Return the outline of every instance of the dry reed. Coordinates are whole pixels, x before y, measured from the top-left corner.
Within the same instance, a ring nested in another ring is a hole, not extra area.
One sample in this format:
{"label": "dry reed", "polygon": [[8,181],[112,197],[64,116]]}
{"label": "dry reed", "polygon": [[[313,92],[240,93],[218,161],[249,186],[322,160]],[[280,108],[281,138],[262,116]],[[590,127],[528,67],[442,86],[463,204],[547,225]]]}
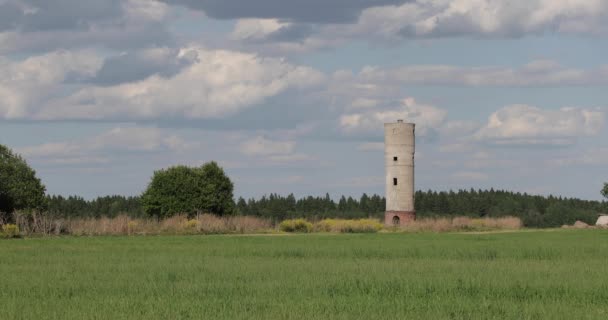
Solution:
{"label": "dry reed", "polygon": [[74,218],[68,219],[58,218],[54,219],[45,215],[35,214],[24,215],[20,214],[15,216],[16,223],[24,235],[56,235],[65,234],[81,236],[122,235],[179,234],[216,234],[245,233],[262,233],[272,231],[272,223],[268,220],[255,217],[243,216],[235,216],[221,217],[208,214],[204,214],[191,219],[184,215],[178,215],[162,220],[151,218],[131,218],[125,215],[121,215],[113,218],[104,217],[98,218]]}
{"label": "dry reed", "polygon": [[373,233],[378,231],[383,228],[383,224],[375,219],[360,219],[356,220],[336,219],[325,219],[320,221],[315,224],[315,231],[327,232],[350,233]]}
{"label": "dry reed", "polygon": [[522,228],[522,223],[520,218],[508,216],[509,217],[493,218],[473,218],[465,217],[443,218],[428,218],[416,220],[409,223],[401,228],[403,231],[420,232],[424,231],[441,232],[468,231],[502,230],[514,230]]}

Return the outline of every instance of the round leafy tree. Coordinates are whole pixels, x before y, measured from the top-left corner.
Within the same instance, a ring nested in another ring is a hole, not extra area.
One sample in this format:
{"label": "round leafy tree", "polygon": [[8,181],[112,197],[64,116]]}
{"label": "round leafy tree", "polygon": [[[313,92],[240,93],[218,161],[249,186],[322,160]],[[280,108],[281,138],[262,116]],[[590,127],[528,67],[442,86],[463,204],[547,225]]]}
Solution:
{"label": "round leafy tree", "polygon": [[209,162],[200,167],[175,166],[155,172],[147,189],[143,194],[141,199],[143,208],[147,214],[163,218],[182,213],[187,214],[193,214],[197,212],[210,213],[220,215],[232,214],[234,210],[233,191],[233,184],[224,171],[216,162]]}
{"label": "round leafy tree", "polygon": [[608,183],[605,183],[603,188],[601,192],[604,197],[608,198]]}
{"label": "round leafy tree", "polygon": [[41,210],[45,208],[45,187],[37,177],[34,170],[30,168],[24,159],[18,155],[13,153],[7,146],[0,145],[0,218],[8,219],[13,211],[18,210],[36,209]]}

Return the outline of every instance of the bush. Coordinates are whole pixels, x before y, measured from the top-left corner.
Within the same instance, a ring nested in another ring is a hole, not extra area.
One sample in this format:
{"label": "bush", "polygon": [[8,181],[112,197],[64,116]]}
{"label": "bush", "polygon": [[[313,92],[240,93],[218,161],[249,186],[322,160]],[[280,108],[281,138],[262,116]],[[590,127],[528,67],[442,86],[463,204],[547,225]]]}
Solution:
{"label": "bush", "polygon": [[140,199],[144,210],[148,215],[165,218],[180,214],[186,214],[191,216],[199,212],[205,212],[220,215],[225,215],[234,213],[233,186],[231,181],[225,174],[222,168],[214,162],[209,162],[200,167],[193,168],[184,166],[177,166],[155,172],[149,185]]}
{"label": "bush", "polygon": [[13,224],[6,224],[2,226],[3,236],[7,238],[14,238],[19,237],[20,231],[17,225]]}
{"label": "bush", "polygon": [[310,233],[313,229],[313,224],[303,219],[293,219],[291,220],[286,220],[280,223],[280,230],[286,232]]}
{"label": "bush", "polygon": [[345,220],[343,219],[326,219],[319,221],[315,226],[315,230],[323,232],[329,232],[352,233],[373,233],[377,232],[383,228],[383,224],[377,220],[373,219]]}
{"label": "bush", "polygon": [[198,229],[199,225],[199,221],[195,219],[190,219],[192,220],[188,220],[183,223],[183,227],[186,229]]}

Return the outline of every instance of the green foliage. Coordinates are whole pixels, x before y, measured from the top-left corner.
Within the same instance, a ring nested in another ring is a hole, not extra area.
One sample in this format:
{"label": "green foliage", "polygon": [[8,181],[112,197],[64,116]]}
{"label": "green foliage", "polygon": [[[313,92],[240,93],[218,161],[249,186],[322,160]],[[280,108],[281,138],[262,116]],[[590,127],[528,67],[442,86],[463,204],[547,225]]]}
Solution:
{"label": "green foliage", "polygon": [[14,238],[19,237],[20,231],[18,226],[14,224],[4,224],[2,227],[2,236],[8,238]]}
{"label": "green foliage", "polygon": [[10,214],[16,210],[40,210],[44,209],[46,205],[45,196],[45,187],[37,177],[34,170],[30,168],[24,159],[20,156],[13,153],[7,146],[0,145],[0,219],[8,220]]}
{"label": "green foliage", "polygon": [[280,223],[279,227],[281,231],[286,232],[308,233],[312,231],[313,229],[313,224],[303,219],[292,219],[290,220],[286,220]]}
{"label": "green foliage", "polygon": [[604,197],[608,198],[608,183],[604,183],[604,186],[601,192],[601,193]]}
{"label": "green foliage", "polygon": [[[558,227],[564,224],[570,224],[579,219],[588,223],[593,222],[598,212],[608,212],[608,202],[590,201],[550,196],[546,197],[498,190],[475,190],[471,189],[445,192],[427,191],[418,191],[415,195],[415,202],[418,218],[426,218],[467,216],[471,218],[516,216],[521,219],[526,227]],[[327,195],[321,196],[308,196],[297,199],[293,194],[282,196],[274,193],[257,199],[238,199],[235,211],[240,215],[263,217],[277,223],[286,219],[304,218],[313,221],[325,219],[358,219],[367,218],[384,219],[385,199],[378,195],[363,195],[359,198],[341,196],[336,202]],[[132,217],[140,217],[145,214],[138,197],[109,196],[87,201],[79,197],[69,197],[53,196],[49,198],[49,213],[62,217],[114,217],[120,214],[126,214]]]}
{"label": "green foliage", "polygon": [[[472,189],[445,192],[427,191],[417,191],[415,195],[415,204],[418,218],[450,217],[465,216],[473,218],[488,217],[505,217],[514,216],[520,218],[526,227],[556,227],[566,223],[570,224],[577,220],[581,220],[588,223],[595,218],[595,213],[608,211],[608,203],[550,196],[539,196],[492,189],[488,190],[477,190]],[[358,199],[343,196],[336,202],[327,195],[323,197],[308,196],[297,200],[292,194],[285,196],[271,194],[258,199],[251,199],[247,200],[240,198],[237,205],[239,214],[265,217],[277,221],[299,217],[311,220],[328,219],[350,219],[373,218],[380,219],[384,218],[385,198],[378,195],[369,196],[364,194]]]}
{"label": "green foliage", "polygon": [[232,214],[234,210],[233,193],[233,185],[222,169],[214,161],[198,167],[177,166],[155,172],[147,189],[143,194],[141,198],[143,209],[149,215],[163,218],[182,213],[187,214],[193,214],[197,212],[210,213],[220,215]]}
{"label": "green foliage", "polygon": [[81,197],[75,196],[66,197],[53,195],[47,197],[48,208],[47,213],[55,217],[63,217],[67,218],[80,217],[107,217],[111,218],[125,214],[131,217],[141,217],[145,215],[141,206],[139,197],[126,197],[117,195],[100,197],[92,200],[86,200]]}

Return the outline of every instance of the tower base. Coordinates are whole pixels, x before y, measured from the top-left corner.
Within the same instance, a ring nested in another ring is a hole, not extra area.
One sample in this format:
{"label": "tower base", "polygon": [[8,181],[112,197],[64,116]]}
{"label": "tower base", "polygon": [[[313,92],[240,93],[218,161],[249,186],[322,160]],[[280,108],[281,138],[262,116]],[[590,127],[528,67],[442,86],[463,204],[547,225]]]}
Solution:
{"label": "tower base", "polygon": [[385,211],[385,226],[390,227],[397,227],[404,226],[416,219],[416,215],[415,211]]}

